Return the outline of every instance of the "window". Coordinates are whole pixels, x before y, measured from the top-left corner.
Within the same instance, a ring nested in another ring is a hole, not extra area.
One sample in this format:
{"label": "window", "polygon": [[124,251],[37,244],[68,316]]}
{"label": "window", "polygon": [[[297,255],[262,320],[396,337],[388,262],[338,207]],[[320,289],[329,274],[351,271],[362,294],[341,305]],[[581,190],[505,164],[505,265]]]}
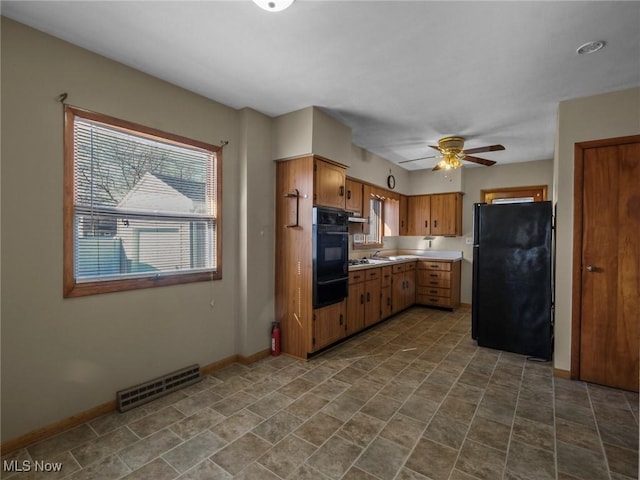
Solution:
{"label": "window", "polygon": [[545,201],[547,196],[547,185],[542,185],[540,186],[512,187],[487,190],[481,190],[481,201],[484,203],[516,203],[540,201]]}
{"label": "window", "polygon": [[[369,220],[367,225],[368,229],[368,233],[360,233],[354,234],[354,247],[359,248],[368,248],[381,247],[383,243],[383,198],[377,195],[371,194],[369,201]],[[366,197],[363,201],[367,201]]]}
{"label": "window", "polygon": [[222,148],[67,106],[65,111],[64,296],[70,297],[216,279],[222,276],[219,234],[221,230],[220,205]]}

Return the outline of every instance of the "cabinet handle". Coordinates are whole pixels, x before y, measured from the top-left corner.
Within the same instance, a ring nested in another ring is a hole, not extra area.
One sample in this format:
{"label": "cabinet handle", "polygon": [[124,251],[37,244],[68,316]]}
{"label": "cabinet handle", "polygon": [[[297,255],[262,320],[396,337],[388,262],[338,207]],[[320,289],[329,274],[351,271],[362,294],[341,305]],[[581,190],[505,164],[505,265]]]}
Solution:
{"label": "cabinet handle", "polygon": [[390,306],[391,304],[391,298],[389,297],[387,297],[387,306]]}
{"label": "cabinet handle", "polygon": [[438,282],[434,281],[430,281],[432,282],[428,282],[433,285],[438,285]]}
{"label": "cabinet handle", "polygon": [[343,316],[341,313],[339,319],[340,325],[343,325]]}
{"label": "cabinet handle", "polygon": [[439,275],[437,274],[433,273],[429,275],[432,277],[436,277]]}
{"label": "cabinet handle", "polygon": [[437,226],[437,220],[434,220],[434,225],[433,225],[435,229]]}
{"label": "cabinet handle", "polygon": [[425,228],[428,228],[428,220],[425,220]]}
{"label": "cabinet handle", "polygon": [[438,293],[437,290],[430,290],[429,293],[436,294]]}
{"label": "cabinet handle", "polygon": [[360,303],[363,304],[364,304],[364,296],[362,293],[360,296]]}
{"label": "cabinet handle", "polygon": [[345,188],[344,186],[340,186],[339,193],[340,196],[344,196]]}

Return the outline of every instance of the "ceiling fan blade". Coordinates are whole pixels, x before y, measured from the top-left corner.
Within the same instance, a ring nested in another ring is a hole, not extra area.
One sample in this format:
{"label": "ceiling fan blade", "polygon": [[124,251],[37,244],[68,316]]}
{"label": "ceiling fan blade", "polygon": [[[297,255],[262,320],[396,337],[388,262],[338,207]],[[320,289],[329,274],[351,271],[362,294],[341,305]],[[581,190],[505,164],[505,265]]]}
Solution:
{"label": "ceiling fan blade", "polygon": [[436,171],[441,170],[440,164],[439,163],[435,165],[432,169],[432,171]]}
{"label": "ceiling fan blade", "polygon": [[494,151],[498,151],[505,150],[505,146],[498,144],[494,145],[475,148],[464,150],[463,151],[464,154],[471,154],[487,152]]}
{"label": "ceiling fan blade", "polygon": [[430,148],[440,151],[440,148],[438,146],[428,145]]}
{"label": "ceiling fan blade", "polygon": [[487,166],[491,166],[495,164],[496,162],[492,160],[489,160],[471,156],[467,155],[466,154],[463,160]]}
{"label": "ceiling fan blade", "polygon": [[422,160],[436,158],[439,156],[435,155],[433,156],[421,157],[419,158],[407,160],[399,161],[398,164],[407,163]]}

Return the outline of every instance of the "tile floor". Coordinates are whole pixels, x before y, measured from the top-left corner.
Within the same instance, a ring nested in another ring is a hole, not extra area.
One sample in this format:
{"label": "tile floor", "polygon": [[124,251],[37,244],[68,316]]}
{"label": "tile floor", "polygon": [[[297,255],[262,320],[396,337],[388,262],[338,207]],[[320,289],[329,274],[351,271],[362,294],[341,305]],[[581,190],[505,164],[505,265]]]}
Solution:
{"label": "tile floor", "polygon": [[202,382],[124,414],[112,413],[3,458],[3,466],[7,460],[62,462],[62,472],[3,473],[2,478],[91,479],[252,479],[439,480],[506,479],[511,480],[578,479],[593,480],[638,478],[638,395],[553,377],[550,364],[530,361],[522,356],[477,347],[470,337],[469,311],[450,313],[415,307],[306,363],[284,356],[267,358],[248,366],[235,364],[206,377]]}

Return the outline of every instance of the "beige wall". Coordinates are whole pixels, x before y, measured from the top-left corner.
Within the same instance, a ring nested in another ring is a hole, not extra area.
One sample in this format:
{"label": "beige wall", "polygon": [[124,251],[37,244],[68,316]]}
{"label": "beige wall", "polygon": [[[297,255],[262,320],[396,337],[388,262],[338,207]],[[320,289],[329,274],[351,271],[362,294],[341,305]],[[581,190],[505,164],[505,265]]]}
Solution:
{"label": "beige wall", "polygon": [[555,367],[564,370],[570,370],[571,348],[571,324],[573,233],[573,219],[574,145],[578,142],[611,138],[640,134],[640,87],[600,95],[560,102],[558,116],[556,153],[554,158],[556,213],[556,279],[555,348],[554,361]]}
{"label": "beige wall", "polygon": [[[270,131],[265,119],[254,112],[239,112],[3,18],[2,23],[2,292],[2,438],[3,442],[114,399],[116,391],[193,363],[206,365],[239,353],[250,354],[269,348],[268,327],[272,319],[273,233],[269,216],[273,214],[273,162],[268,158]],[[228,140],[223,156],[223,280],[70,299],[62,299],[62,127],[62,105],[55,100],[64,91],[70,104],[214,144]],[[259,276],[248,276],[248,264],[259,272]],[[243,137],[252,141],[241,148]],[[247,284],[242,297],[239,285]]]}

